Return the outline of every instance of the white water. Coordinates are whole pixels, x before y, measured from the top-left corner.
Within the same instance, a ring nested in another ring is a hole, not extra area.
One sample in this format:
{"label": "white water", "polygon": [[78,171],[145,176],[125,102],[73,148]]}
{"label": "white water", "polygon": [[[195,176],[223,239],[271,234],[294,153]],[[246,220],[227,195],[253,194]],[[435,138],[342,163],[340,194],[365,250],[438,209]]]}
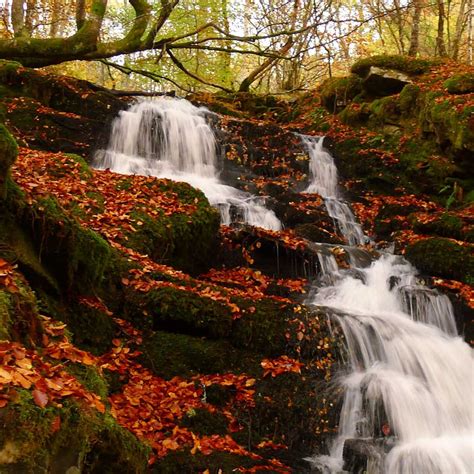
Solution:
{"label": "white water", "polygon": [[303,144],[308,152],[310,159],[310,175],[311,181],[305,192],[310,193],[316,193],[323,197],[329,216],[334,220],[341,232],[346,238],[350,245],[357,245],[365,243],[368,239],[365,236],[359,223],[357,223],[349,205],[341,198],[338,186],[338,175],[336,166],[332,157],[323,147],[324,137],[315,137],[300,135]]}
{"label": "white water", "polygon": [[[307,303],[333,309],[336,318],[344,332],[349,360],[349,373],[340,379],[345,392],[340,417],[338,435],[331,446],[329,455],[312,458],[312,462],[324,472],[333,473],[343,472],[343,448],[346,438],[381,438],[381,425],[388,422],[394,435],[395,445],[385,457],[381,449],[380,458],[371,461],[367,472],[397,474],[453,474],[472,473],[474,468],[473,379],[472,350],[457,334],[451,303],[448,298],[419,284],[416,275],[416,269],[400,256],[384,254],[368,267],[345,270],[334,269],[335,261],[324,260],[322,286],[310,297]],[[307,191],[338,199],[337,174],[331,156],[322,149],[322,140],[303,137],[311,156],[311,168],[313,180]],[[363,242],[353,216],[348,227],[344,213],[334,216],[349,242]],[[332,278],[327,278],[327,272],[332,272]]]}
{"label": "white water", "polygon": [[281,223],[274,213],[265,207],[264,199],[224,184],[219,181],[217,169],[217,144],[211,127],[205,118],[209,113],[208,109],[196,107],[184,99],[170,98],[161,98],[154,100],[146,100],[131,106],[128,110],[120,112],[119,117],[113,123],[110,141],[107,150],[98,150],[93,165],[99,169],[109,169],[119,173],[152,176],[186,182],[203,191],[211,204],[220,210],[222,223],[228,225],[234,222],[244,222],[248,224],[273,230],[281,230]]}

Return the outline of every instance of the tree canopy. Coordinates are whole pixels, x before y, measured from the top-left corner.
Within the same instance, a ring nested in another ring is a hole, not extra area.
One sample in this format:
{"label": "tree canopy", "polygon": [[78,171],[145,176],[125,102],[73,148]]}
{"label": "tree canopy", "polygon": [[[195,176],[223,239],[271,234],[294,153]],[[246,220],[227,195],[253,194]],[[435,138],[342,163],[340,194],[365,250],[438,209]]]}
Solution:
{"label": "tree canopy", "polygon": [[440,0],[430,3],[425,0],[365,0],[361,2],[342,0],[303,1],[299,0],[162,0],[158,1],[132,0],[121,2],[117,0],[8,0],[1,2],[0,57],[20,62],[26,66],[37,67],[56,65],[71,61],[103,61],[100,66],[116,84],[111,68],[127,75],[138,73],[154,81],[172,83],[186,91],[198,88],[247,91],[251,87],[262,90],[285,91],[305,88],[319,77],[335,72],[356,56],[378,52],[415,55],[450,57],[472,63],[473,0]]}

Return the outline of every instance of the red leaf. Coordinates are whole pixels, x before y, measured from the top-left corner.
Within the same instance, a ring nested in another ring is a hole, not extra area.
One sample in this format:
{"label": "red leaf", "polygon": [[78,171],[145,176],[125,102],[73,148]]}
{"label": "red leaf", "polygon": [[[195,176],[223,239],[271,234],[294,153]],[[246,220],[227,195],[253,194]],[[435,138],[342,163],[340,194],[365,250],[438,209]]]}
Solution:
{"label": "red leaf", "polygon": [[36,404],[42,408],[43,408],[47,405],[49,400],[48,395],[40,390],[36,389],[34,389],[32,393],[33,394],[33,398]]}

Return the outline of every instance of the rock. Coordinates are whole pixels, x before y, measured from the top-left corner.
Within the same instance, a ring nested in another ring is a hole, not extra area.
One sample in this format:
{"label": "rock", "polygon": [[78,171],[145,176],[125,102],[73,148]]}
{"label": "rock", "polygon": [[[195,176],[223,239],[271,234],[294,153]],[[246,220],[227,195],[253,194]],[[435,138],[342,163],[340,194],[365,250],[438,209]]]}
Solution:
{"label": "rock", "polygon": [[399,93],[407,84],[411,83],[409,76],[402,72],[392,69],[383,68],[372,66],[364,79],[363,86],[367,92],[376,96],[382,97]]}
{"label": "rock", "polygon": [[0,124],[0,199],[5,198],[6,194],[6,182],[9,172],[10,167],[14,162],[17,156],[18,152],[18,148],[16,142],[7,129],[4,125]]}
{"label": "rock", "polygon": [[474,92],[474,73],[465,73],[463,74],[457,74],[453,76],[444,83],[444,85],[450,94],[468,94]]}
{"label": "rock", "polygon": [[352,75],[344,77],[333,77],[326,80],[321,84],[320,89],[321,99],[322,103],[329,111],[334,112],[342,109],[359,94],[362,92],[362,79],[356,75]]}
{"label": "rock", "polygon": [[[372,467],[374,463],[379,466],[383,456],[383,452],[380,446],[377,445],[374,440],[370,438],[371,439],[347,439],[344,444],[343,450],[344,470],[354,474],[362,474],[366,472],[370,461]],[[370,471],[374,473],[379,471]]]}
{"label": "rock", "polygon": [[474,282],[474,265],[473,246],[464,246],[445,238],[428,238],[409,245],[406,250],[406,256],[408,260],[423,272],[433,275],[445,278],[458,280],[470,284]]}

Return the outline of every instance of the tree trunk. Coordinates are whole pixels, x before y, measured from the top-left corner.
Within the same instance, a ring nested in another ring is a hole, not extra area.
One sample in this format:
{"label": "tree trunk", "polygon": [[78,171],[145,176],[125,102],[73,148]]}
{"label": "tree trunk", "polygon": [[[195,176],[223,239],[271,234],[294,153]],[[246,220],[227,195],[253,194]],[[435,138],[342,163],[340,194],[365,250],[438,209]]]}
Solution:
{"label": "tree trunk", "polygon": [[438,10],[438,28],[437,33],[436,44],[437,54],[442,57],[447,57],[447,52],[444,37],[445,12],[444,0],[437,0]]}
{"label": "tree trunk", "polygon": [[26,32],[24,26],[25,28],[24,20],[25,22],[24,0],[13,0],[11,10],[11,20],[13,28],[14,36],[19,37],[25,36]]}
{"label": "tree trunk", "polygon": [[413,18],[412,23],[413,23],[410,41],[410,45],[408,55],[414,57],[418,54],[419,44],[419,32],[421,12],[422,8],[421,7],[421,0],[414,0],[413,5],[414,3]]}
{"label": "tree trunk", "polygon": [[[239,88],[239,92],[248,92],[252,83],[254,82],[263,74],[274,65],[278,58],[269,57],[259,66],[252,71],[241,83]],[[287,40],[278,52],[278,56],[283,56],[287,54],[290,50],[294,43],[293,35],[290,34]],[[299,0],[294,0],[292,16],[291,17],[291,23],[289,29],[290,31],[294,30],[299,9]]]}

